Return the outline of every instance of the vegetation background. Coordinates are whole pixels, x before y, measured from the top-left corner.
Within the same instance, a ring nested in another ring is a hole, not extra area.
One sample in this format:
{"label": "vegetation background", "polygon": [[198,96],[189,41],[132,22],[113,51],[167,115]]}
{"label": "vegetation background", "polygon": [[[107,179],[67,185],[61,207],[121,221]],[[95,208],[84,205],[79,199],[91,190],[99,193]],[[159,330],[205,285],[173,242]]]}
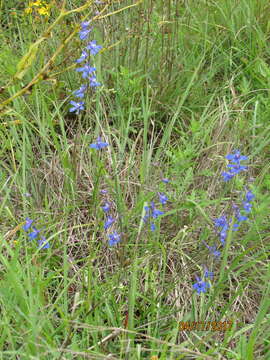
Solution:
{"label": "vegetation background", "polygon": [[[0,359],[270,359],[269,314],[269,262],[270,234],[269,223],[270,75],[270,5],[268,0],[176,0],[110,1],[96,2],[79,0],[55,1],[37,1],[36,7],[26,1],[1,0],[0,65],[0,224]],[[93,19],[93,37],[104,49],[95,57],[98,79],[104,85],[88,95],[85,113],[78,116],[68,111],[72,93],[80,84],[80,77],[74,70],[74,61],[80,56],[82,44],[77,34],[81,21]],[[214,262],[202,242],[215,243],[215,235],[212,219],[225,213],[247,184],[256,196],[250,220],[237,232],[230,234],[230,246],[223,251],[221,262]],[[226,165],[225,156],[236,148],[249,157],[249,169],[244,182],[242,176],[225,184],[220,176]],[[110,247],[104,232],[101,189],[108,189],[107,199],[112,202],[122,240],[116,247]],[[162,190],[170,199],[154,233],[143,224],[144,206]],[[233,320],[233,327],[225,333],[209,331],[179,331],[180,321],[220,321]],[[34,218],[50,243],[50,249],[39,249],[34,241],[29,242],[23,228],[26,217]],[[191,286],[206,264],[215,275],[208,293],[197,295]],[[100,134],[111,145],[98,153],[88,148]],[[165,177],[171,181],[166,185],[160,181]]]}

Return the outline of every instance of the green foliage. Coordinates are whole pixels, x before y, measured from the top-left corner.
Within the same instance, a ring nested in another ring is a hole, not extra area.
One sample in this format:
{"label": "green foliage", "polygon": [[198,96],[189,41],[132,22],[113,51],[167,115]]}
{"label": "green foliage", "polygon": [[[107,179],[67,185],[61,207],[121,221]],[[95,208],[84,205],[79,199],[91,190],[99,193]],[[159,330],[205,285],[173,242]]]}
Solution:
{"label": "green foliage", "polygon": [[[1,1],[0,64],[1,77],[0,84],[0,313],[0,359],[156,359],[257,359],[269,359],[269,188],[270,103],[269,98],[269,0],[180,1],[176,0],[108,1],[101,5],[82,1],[69,0],[60,3],[53,0],[49,19],[25,17],[24,5],[14,1]],[[250,219],[238,232],[231,232],[220,263],[212,263],[215,275],[210,292],[200,297],[192,292],[192,283],[211,259],[201,241],[214,243],[216,237],[211,220],[227,209],[247,182],[256,196]],[[104,86],[88,97],[85,114],[78,117],[67,111],[71,91],[78,89],[79,79],[74,63],[81,53],[77,32],[80,22],[92,18],[98,9],[102,13],[93,24],[93,37],[105,46],[95,63]],[[235,147],[249,156],[249,172],[244,182],[236,178],[233,189],[222,182],[220,174],[226,166],[224,156]],[[103,225],[101,189],[108,189],[108,195],[118,219],[122,240],[117,248],[109,248]],[[169,198],[168,210],[157,224],[156,233],[150,233],[142,220],[145,205],[159,192],[165,191]],[[179,332],[179,321],[219,321],[233,320],[233,328],[224,334],[211,331]],[[29,241],[22,227],[27,216],[35,219],[50,241],[51,248],[46,250],[37,249],[36,244]],[[108,151],[96,154],[87,146],[102,134],[110,144]],[[172,181],[167,186],[159,181],[166,176]]]}

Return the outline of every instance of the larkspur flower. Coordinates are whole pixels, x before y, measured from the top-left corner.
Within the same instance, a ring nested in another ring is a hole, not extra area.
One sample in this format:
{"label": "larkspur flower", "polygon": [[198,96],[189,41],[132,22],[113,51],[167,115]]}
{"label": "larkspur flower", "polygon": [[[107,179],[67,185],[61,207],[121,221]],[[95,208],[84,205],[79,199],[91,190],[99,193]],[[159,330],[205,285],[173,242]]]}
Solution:
{"label": "larkspur flower", "polygon": [[77,90],[72,93],[76,96],[75,97],[83,98],[85,96],[85,92],[87,88],[87,85],[83,85],[80,87],[81,88]]}
{"label": "larkspur flower", "polygon": [[213,256],[214,254],[214,257],[219,258],[221,253],[219,253],[221,252],[217,250],[217,246],[216,245],[210,246],[204,241],[203,242],[208,249]]}
{"label": "larkspur flower", "polygon": [[120,233],[119,235],[116,231],[114,232],[113,233],[108,235],[109,240],[109,244],[110,246],[114,246],[115,245],[121,241],[121,238]]}
{"label": "larkspur flower", "polygon": [[79,36],[81,40],[84,40],[88,38],[88,36],[92,29],[90,29],[84,28],[86,29],[81,29],[83,30],[79,31]]}
{"label": "larkspur flower", "polygon": [[246,194],[246,201],[248,202],[252,201],[255,197],[255,196],[249,189]]}
{"label": "larkspur flower", "polygon": [[82,29],[84,29],[88,28],[89,24],[90,26],[91,21],[85,21],[80,24]]}
{"label": "larkspur flower", "polygon": [[159,200],[162,205],[165,205],[168,200],[168,198],[164,193],[160,193],[158,194],[159,196]]}
{"label": "larkspur flower", "polygon": [[156,219],[157,218],[161,215],[165,214],[164,213],[164,212],[159,210],[155,208],[152,213],[152,217]]}
{"label": "larkspur flower", "polygon": [[251,203],[247,202],[243,202],[243,207],[245,211],[249,213],[251,211],[252,205]]}
{"label": "larkspur flower", "polygon": [[145,214],[143,218],[143,221],[146,223],[150,217],[151,215],[151,210],[149,206],[145,206],[144,208],[145,210]]}
{"label": "larkspur flower", "polygon": [[111,208],[109,203],[107,201],[102,207],[101,205],[102,210],[106,213],[110,211],[110,207]]}
{"label": "larkspur flower", "polygon": [[210,278],[212,280],[214,276],[214,273],[213,272],[208,270],[206,266],[205,268],[204,275],[205,278]]}
{"label": "larkspur flower", "polygon": [[150,228],[153,233],[156,229],[156,225],[152,222],[151,221]]}
{"label": "larkspur flower", "polygon": [[80,57],[80,58],[75,61],[76,63],[80,63],[84,61],[88,58],[89,54],[88,52],[84,50],[83,52],[82,50],[82,53]]}
{"label": "larkspur flower", "polygon": [[232,179],[234,176],[242,171],[246,171],[247,170],[247,166],[244,166],[240,164],[241,161],[246,160],[249,158],[247,156],[243,156],[241,155],[239,150],[235,150],[234,153],[230,154],[227,155],[226,158],[227,159],[232,162],[227,165],[228,168],[230,169],[229,172],[223,172],[222,175],[224,179],[225,183],[226,182]]}
{"label": "larkspur flower", "polygon": [[91,66],[87,64],[82,67],[76,69],[77,72],[82,72],[82,76],[84,79],[89,77],[95,70],[96,72],[96,68],[95,67],[91,67]]}
{"label": "larkspur flower", "polygon": [[28,234],[28,235],[30,239],[31,240],[35,239],[35,237],[36,239],[40,231],[41,230],[39,230],[35,227],[33,226],[32,230],[33,229],[31,233]]}
{"label": "larkspur flower", "polygon": [[[157,219],[159,216],[164,214],[164,212],[157,209],[155,206],[154,202],[152,201],[150,205],[150,208],[149,206],[145,206],[144,208],[145,210],[145,214],[143,218],[143,220],[146,224],[147,223],[149,219]],[[150,227],[151,231],[154,231],[156,228],[155,223],[154,225],[153,221],[151,222],[150,223]]]}
{"label": "larkspur flower", "polygon": [[34,220],[31,219],[27,217],[26,219],[26,223],[25,224],[22,228],[24,229],[22,230],[28,231],[31,227]]}
{"label": "larkspur flower", "polygon": [[102,84],[96,80],[96,76],[94,75],[89,78],[89,83],[90,87],[94,88],[99,86]]}
{"label": "larkspur flower", "polygon": [[109,144],[105,142],[102,142],[100,136],[99,138],[98,136],[97,141],[98,142],[90,144],[89,147],[95,149],[99,150],[105,147],[109,146]]}
{"label": "larkspur flower", "polygon": [[75,112],[77,115],[80,111],[84,110],[84,102],[76,102],[72,100],[70,102],[71,106],[72,105],[74,106],[70,108],[69,111],[70,112]]}
{"label": "larkspur flower", "polygon": [[102,48],[102,46],[101,45],[97,45],[97,41],[96,40],[92,40],[86,47],[89,51],[90,49],[90,54],[92,55],[96,55]]}
{"label": "larkspur flower", "polygon": [[227,231],[226,230],[222,230],[219,234],[220,238],[220,240],[223,246],[225,243],[225,241],[227,237]]}
{"label": "larkspur flower", "polygon": [[236,214],[236,218],[239,223],[243,221],[249,220],[248,219],[248,217],[244,215],[241,215],[240,210],[239,213]]}
{"label": "larkspur flower", "polygon": [[90,23],[90,21],[86,21],[81,23],[81,30],[79,32],[79,36],[81,40],[83,40],[87,39],[89,34],[92,30],[92,28],[88,28],[88,27]]}
{"label": "larkspur flower", "polygon": [[163,178],[161,181],[166,184],[170,182],[171,181],[167,178]]}
{"label": "larkspur flower", "polygon": [[106,230],[115,222],[115,218],[114,218],[110,216],[108,216],[104,225],[104,229]]}
{"label": "larkspur flower", "polygon": [[226,156],[226,160],[227,159],[233,162],[234,163],[238,163],[243,160],[248,160],[248,157],[246,156],[241,156],[240,152],[239,150],[235,150],[233,154],[229,154]]}
{"label": "larkspur flower", "polygon": [[233,175],[235,175],[241,172],[241,171],[245,171],[247,168],[247,166],[240,165],[239,163],[235,164],[230,164],[226,166],[229,168],[231,168],[231,170],[230,170]]}
{"label": "larkspur flower", "polygon": [[234,177],[234,174],[230,172],[224,172],[222,173],[223,179],[225,182],[226,182],[230,180]]}
{"label": "larkspur flower", "polygon": [[224,228],[225,227],[227,228],[228,226],[226,216],[223,215],[218,218],[214,219],[214,224],[216,227],[220,227]]}
{"label": "larkspur flower", "polygon": [[199,295],[201,292],[205,293],[206,291],[210,286],[211,285],[207,282],[203,281],[200,277],[196,276],[196,278],[197,282],[191,286],[193,286],[193,287],[197,292]]}
{"label": "larkspur flower", "polygon": [[38,239],[38,242],[39,248],[43,249],[47,249],[51,247],[50,246],[49,241],[48,243],[46,239],[43,235],[39,241]]}

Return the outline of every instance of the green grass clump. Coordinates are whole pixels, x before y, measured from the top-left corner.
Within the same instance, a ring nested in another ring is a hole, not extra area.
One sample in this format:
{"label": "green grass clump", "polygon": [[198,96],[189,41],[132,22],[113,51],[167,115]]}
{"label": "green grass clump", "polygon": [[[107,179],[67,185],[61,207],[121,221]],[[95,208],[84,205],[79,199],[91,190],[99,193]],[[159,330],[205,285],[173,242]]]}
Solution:
{"label": "green grass clump", "polygon": [[[270,6],[268,0],[181,1],[177,0],[105,1],[101,4],[89,1],[69,0],[60,2],[47,0],[49,15],[38,12],[39,4],[30,14],[24,11],[30,4],[0,1],[1,24],[0,31],[0,248],[0,359],[216,359],[270,359],[269,316],[269,257],[270,241],[269,222],[270,184],[269,169],[270,125],[269,76],[270,72],[269,19]],[[78,34],[81,21],[93,20],[91,37],[104,47],[94,59],[98,79],[103,85],[87,95],[84,111],[79,115],[69,112],[72,93],[80,87],[80,75],[74,71],[83,46]],[[230,211],[232,203],[238,200],[246,185],[256,194],[249,220],[236,232],[230,231],[227,246],[221,252],[221,262],[214,261],[202,241],[213,245],[217,239],[212,219]],[[238,148],[249,157],[247,175],[236,177],[232,183],[223,183],[221,173],[226,167],[225,155]],[[232,321],[232,328],[224,333],[210,330],[179,331],[182,321]],[[165,206],[157,205],[164,213],[155,220],[156,230],[152,233],[143,219],[152,200],[158,203],[157,193],[165,192],[169,199]],[[111,204],[111,215],[117,218],[111,229],[121,234],[121,243],[110,247],[104,227],[105,215],[101,208],[105,200]],[[50,244],[50,249],[39,249],[35,239],[31,242],[23,228],[27,217],[31,218]],[[209,290],[201,295],[195,294],[192,285],[205,266],[211,267],[215,275]],[[100,151],[88,148],[99,136],[110,145]],[[162,182],[163,177],[171,180],[167,185]]]}

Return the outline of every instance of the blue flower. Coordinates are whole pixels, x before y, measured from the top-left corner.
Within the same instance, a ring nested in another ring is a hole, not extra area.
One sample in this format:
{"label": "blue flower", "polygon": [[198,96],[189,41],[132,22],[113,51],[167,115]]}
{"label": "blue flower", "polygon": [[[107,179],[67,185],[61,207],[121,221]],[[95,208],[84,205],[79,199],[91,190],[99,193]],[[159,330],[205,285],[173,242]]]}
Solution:
{"label": "blue flower", "polygon": [[248,192],[247,190],[246,197],[246,201],[249,202],[255,198],[255,195],[249,190]]}
{"label": "blue flower", "polygon": [[151,204],[151,208],[152,212],[151,217],[155,219],[159,217],[159,216],[164,214],[164,212],[157,209],[156,208],[154,203],[152,200]]}
{"label": "blue flower", "polygon": [[246,221],[248,218],[247,216],[243,215],[241,215],[240,211],[236,216],[238,222]]}
{"label": "blue flower", "polygon": [[97,87],[101,85],[101,83],[96,80],[96,76],[94,75],[89,78],[89,83],[90,87],[94,87],[93,88]]}
{"label": "blue flower", "polygon": [[97,43],[96,40],[94,40],[90,42],[89,43],[86,47],[89,51],[90,49],[90,54],[92,55],[96,55],[102,48],[102,46],[100,45],[95,44]]}
{"label": "blue flower", "polygon": [[28,235],[30,239],[31,240],[35,239],[38,235],[40,231],[41,230],[37,230],[36,227],[33,226],[33,231],[30,233]]}
{"label": "blue flower", "polygon": [[82,53],[80,58],[76,60],[76,63],[80,63],[86,60],[89,55],[87,51],[86,53],[85,49]]}
{"label": "blue flower", "polygon": [[223,246],[225,243],[225,241],[227,237],[227,233],[226,229],[224,229],[219,233],[220,237],[220,240]]}
{"label": "blue flower", "polygon": [[109,212],[110,210],[110,204],[107,202],[102,206],[101,207],[105,213]]}
{"label": "blue flower", "polygon": [[164,212],[159,210],[155,208],[152,212],[152,217],[156,219],[157,218],[161,215],[165,214],[164,213]]}
{"label": "blue flower", "polygon": [[113,233],[108,235],[109,240],[109,244],[110,246],[114,246],[115,245],[121,241],[121,238],[120,233],[119,235],[116,231],[114,232]]}
{"label": "blue flower", "polygon": [[99,138],[98,136],[97,141],[98,142],[90,144],[89,147],[92,148],[99,150],[105,147],[109,146],[109,144],[105,142],[102,142],[100,136]]}
{"label": "blue flower", "polygon": [[104,229],[106,230],[115,222],[115,218],[114,218],[110,216],[108,216],[106,221],[104,225]]}
{"label": "blue flower", "polygon": [[156,225],[152,222],[151,221],[150,228],[153,233],[156,229]]}
{"label": "blue flower", "polygon": [[171,181],[167,178],[163,178],[161,181],[166,184],[170,182]]}
{"label": "blue flower", "polygon": [[208,249],[212,255],[213,255],[217,258],[219,258],[221,253],[220,252],[219,250],[218,252],[216,245],[210,246],[204,241],[203,242]]}
{"label": "blue flower", "polygon": [[74,106],[70,108],[69,111],[70,112],[76,112],[77,115],[80,111],[84,110],[84,102],[76,102],[72,100],[70,102],[71,106],[72,105]]}
{"label": "blue flower", "polygon": [[46,239],[43,235],[39,241],[38,239],[38,242],[39,248],[43,249],[47,249],[51,247],[50,246],[49,241],[48,243]]}
{"label": "blue flower", "polygon": [[82,29],[84,29],[88,28],[89,24],[90,26],[91,21],[85,21],[80,24]]}
{"label": "blue flower", "polygon": [[204,275],[205,278],[210,278],[212,280],[214,276],[214,273],[213,272],[208,270],[206,266],[205,268]]}
{"label": "blue flower", "polygon": [[81,30],[79,32],[79,36],[81,40],[83,40],[87,39],[87,38],[89,34],[92,30],[92,28],[88,28],[88,27],[90,23],[90,21],[85,21],[87,22],[82,22],[81,25]]}
{"label": "blue flower", "polygon": [[231,173],[235,175],[236,174],[240,173],[241,171],[245,171],[247,168],[247,166],[240,165],[239,163],[235,164],[230,164],[226,166],[229,168],[231,168]]}
{"label": "blue flower", "polygon": [[239,150],[235,150],[233,154],[229,154],[226,156],[226,160],[227,159],[233,162],[234,163],[240,164],[238,163],[243,160],[248,160],[248,157],[246,156],[241,156],[240,152]]}
{"label": "blue flower", "polygon": [[168,200],[168,198],[164,193],[160,193],[158,194],[159,196],[159,200],[162,205],[165,205]]}
{"label": "blue flower", "polygon": [[22,228],[26,231],[28,231],[31,227],[34,220],[31,220],[31,219],[27,217],[26,219],[26,223],[25,224]]}
{"label": "blue flower", "polygon": [[199,295],[201,292],[205,293],[206,291],[210,286],[211,285],[207,282],[204,282],[201,278],[196,276],[197,283],[193,284],[193,289],[195,289]]}
{"label": "blue flower", "polygon": [[79,31],[79,36],[81,40],[83,40],[87,39],[88,36],[92,29],[81,29],[83,30]]}
{"label": "blue flower", "polygon": [[87,85],[83,85],[80,87],[81,88],[75,91],[74,92],[75,97],[83,98],[85,96],[85,92],[87,88]]}
{"label": "blue flower", "polygon": [[223,172],[222,175],[224,179],[225,183],[226,182],[230,180],[234,177],[234,174],[230,172]]}
{"label": "blue flower", "polygon": [[82,72],[82,77],[84,78],[88,78],[90,75],[91,74],[95,71],[96,71],[96,68],[95,67],[91,67],[91,66],[87,64],[82,67],[76,69],[77,72]]}
{"label": "blue flower", "polygon": [[225,227],[227,228],[228,226],[226,218],[227,217],[223,215],[223,216],[220,217],[216,219],[214,219],[214,224],[216,227],[220,227],[224,228]]}
{"label": "blue flower", "polygon": [[246,212],[250,212],[252,207],[252,204],[248,202],[243,202],[243,207]]}

